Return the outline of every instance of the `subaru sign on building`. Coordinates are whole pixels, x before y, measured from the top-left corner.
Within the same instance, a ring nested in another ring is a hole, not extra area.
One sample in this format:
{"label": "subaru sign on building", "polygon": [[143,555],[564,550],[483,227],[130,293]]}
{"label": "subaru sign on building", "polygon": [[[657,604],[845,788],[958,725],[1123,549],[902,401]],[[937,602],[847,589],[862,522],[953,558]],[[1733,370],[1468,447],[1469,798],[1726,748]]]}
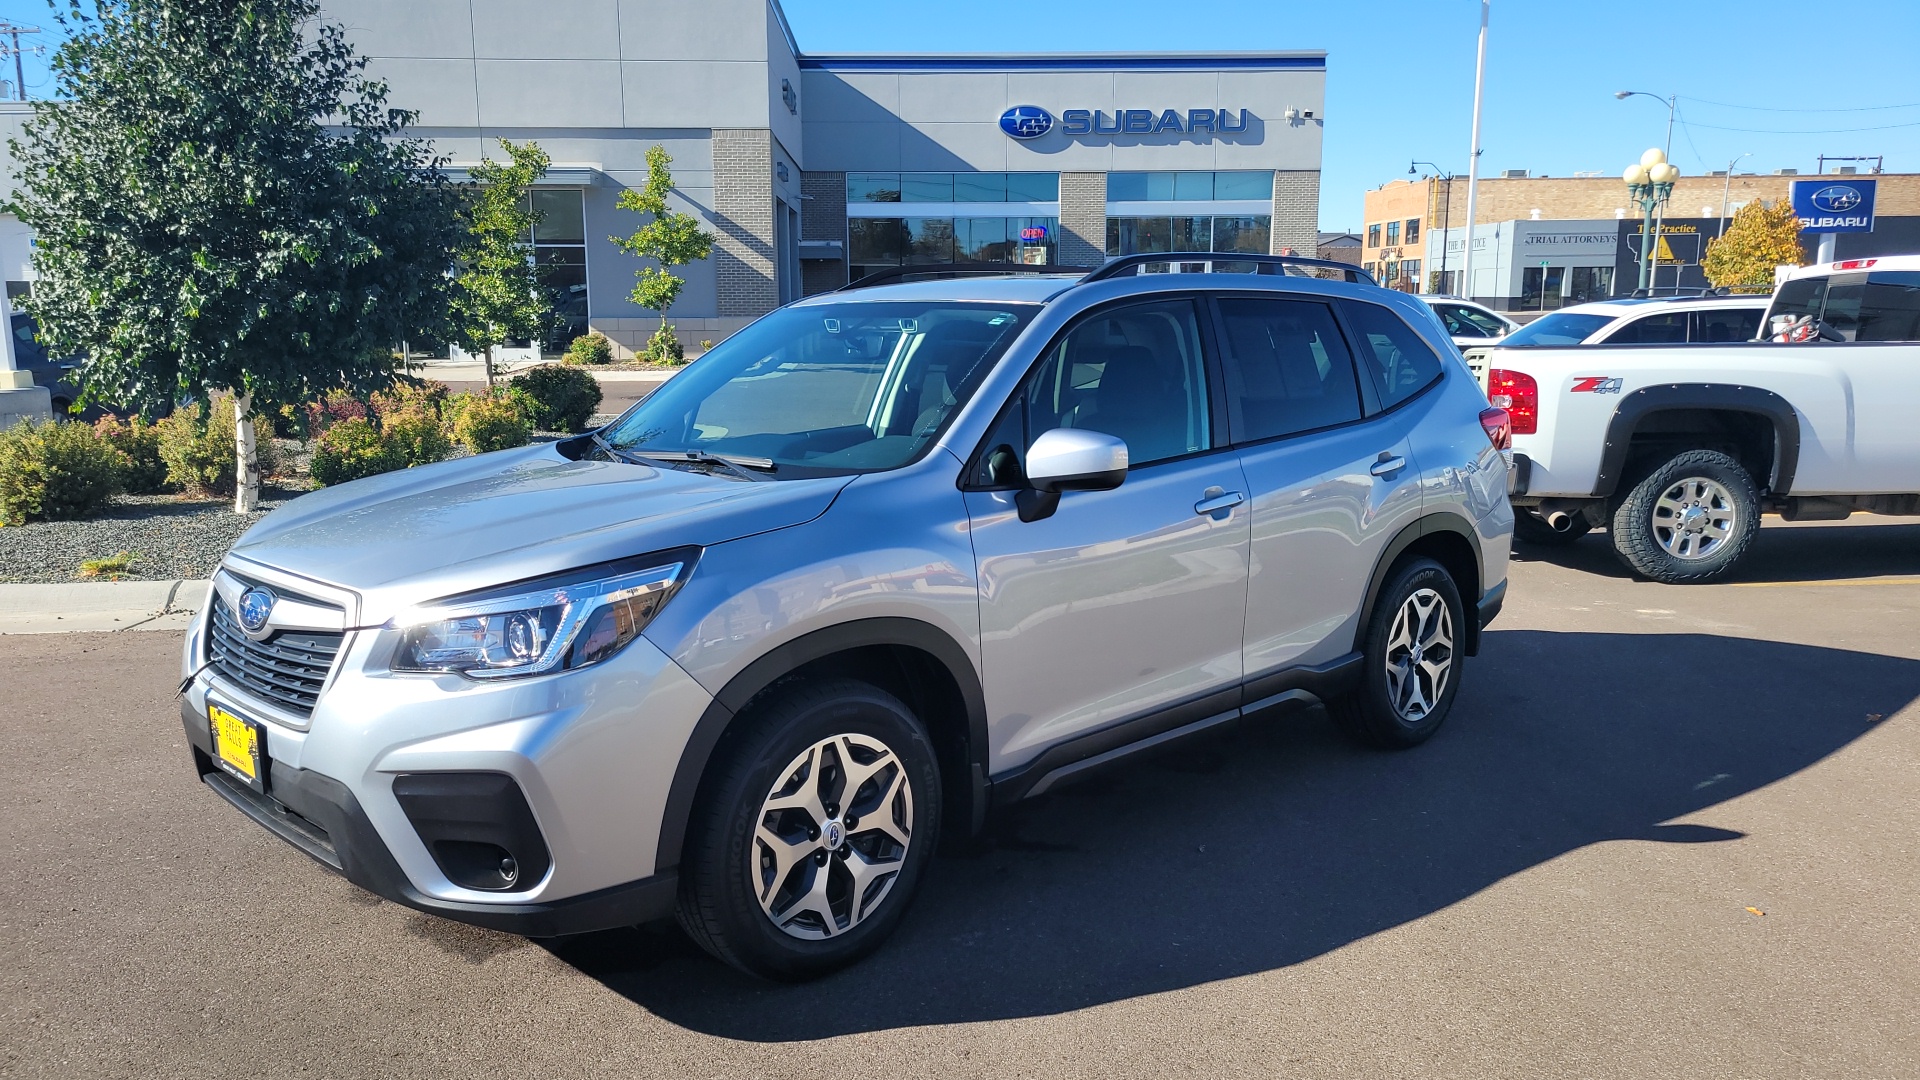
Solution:
{"label": "subaru sign on building", "polygon": [[1843,178],[1827,177],[1794,181],[1791,187],[1791,203],[1804,231],[1811,233],[1865,233],[1873,230],[1876,181],[1848,176]]}

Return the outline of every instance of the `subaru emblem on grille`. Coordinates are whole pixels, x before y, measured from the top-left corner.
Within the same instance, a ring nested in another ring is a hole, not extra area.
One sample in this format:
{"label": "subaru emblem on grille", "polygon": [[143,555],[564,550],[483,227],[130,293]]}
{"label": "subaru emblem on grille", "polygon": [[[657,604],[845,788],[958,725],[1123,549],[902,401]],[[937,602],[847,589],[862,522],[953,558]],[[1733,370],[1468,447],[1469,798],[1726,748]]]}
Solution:
{"label": "subaru emblem on grille", "polygon": [[239,599],[237,606],[238,619],[242,627],[250,634],[257,634],[264,628],[270,619],[276,598],[272,592],[260,587],[253,587],[246,590]]}

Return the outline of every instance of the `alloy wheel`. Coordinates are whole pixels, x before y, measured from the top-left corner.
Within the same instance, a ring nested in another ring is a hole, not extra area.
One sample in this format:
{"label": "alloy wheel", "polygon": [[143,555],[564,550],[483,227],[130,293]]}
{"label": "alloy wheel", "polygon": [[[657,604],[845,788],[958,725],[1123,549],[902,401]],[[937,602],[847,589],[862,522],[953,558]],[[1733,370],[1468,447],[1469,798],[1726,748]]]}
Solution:
{"label": "alloy wheel", "polygon": [[912,787],[900,757],[875,737],[842,733],[816,742],[791,760],[764,799],[749,846],[747,872],[750,885],[765,915],[788,936],[813,940],[832,938],[854,929],[878,910],[903,868],[915,825]]}
{"label": "alloy wheel", "polygon": [[1412,723],[1423,719],[1443,700],[1454,662],[1454,630],[1450,609],[1438,591],[1423,587],[1411,593],[1396,612],[1388,640],[1385,661],[1389,699],[1400,719]]}
{"label": "alloy wheel", "polygon": [[1652,529],[1655,539],[1668,554],[1683,561],[1707,558],[1718,551],[1731,539],[1738,524],[1738,513],[1731,493],[1718,482],[1702,477],[1689,477],[1674,483],[1655,502],[1652,512]]}

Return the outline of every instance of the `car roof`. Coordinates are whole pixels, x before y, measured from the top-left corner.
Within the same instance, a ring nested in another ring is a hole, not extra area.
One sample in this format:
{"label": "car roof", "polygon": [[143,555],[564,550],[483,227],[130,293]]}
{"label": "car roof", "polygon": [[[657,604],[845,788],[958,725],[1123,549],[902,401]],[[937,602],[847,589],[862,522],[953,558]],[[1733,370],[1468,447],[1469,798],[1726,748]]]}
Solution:
{"label": "car roof", "polygon": [[856,300],[863,302],[887,300],[1023,303],[1042,304],[1077,284],[1081,278],[1076,275],[1007,275],[962,276],[886,284],[863,288],[816,294],[795,302],[797,307]]}
{"label": "car roof", "polygon": [[1770,295],[1723,295],[1719,296],[1657,297],[1625,297],[1567,306],[1559,309],[1557,313],[1604,315],[1611,317],[1621,317],[1645,308],[1661,308],[1684,307],[1691,304],[1706,308],[1749,306],[1763,308],[1771,301]]}

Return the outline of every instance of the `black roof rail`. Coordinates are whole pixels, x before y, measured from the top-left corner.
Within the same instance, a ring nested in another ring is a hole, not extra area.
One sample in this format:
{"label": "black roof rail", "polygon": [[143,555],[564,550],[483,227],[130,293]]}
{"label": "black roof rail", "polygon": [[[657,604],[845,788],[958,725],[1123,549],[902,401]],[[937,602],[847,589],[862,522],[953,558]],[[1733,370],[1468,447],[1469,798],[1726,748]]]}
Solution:
{"label": "black roof rail", "polygon": [[[1338,271],[1344,281],[1377,287],[1377,282],[1371,274],[1353,264],[1309,257],[1263,254],[1210,252],[1171,252],[1167,253],[1143,253],[1116,257],[1085,277],[1082,283],[1087,283],[1140,272],[1141,267],[1156,264],[1196,263],[1254,265],[1256,274],[1285,275],[1289,268],[1328,270]],[[1294,276],[1318,276],[1310,273]]]}
{"label": "black roof rail", "polygon": [[1090,267],[1049,264],[992,263],[952,263],[908,265],[887,267],[850,282],[834,291],[847,291],[907,280],[933,280],[977,276],[1040,275],[1086,275],[1093,271]]}

